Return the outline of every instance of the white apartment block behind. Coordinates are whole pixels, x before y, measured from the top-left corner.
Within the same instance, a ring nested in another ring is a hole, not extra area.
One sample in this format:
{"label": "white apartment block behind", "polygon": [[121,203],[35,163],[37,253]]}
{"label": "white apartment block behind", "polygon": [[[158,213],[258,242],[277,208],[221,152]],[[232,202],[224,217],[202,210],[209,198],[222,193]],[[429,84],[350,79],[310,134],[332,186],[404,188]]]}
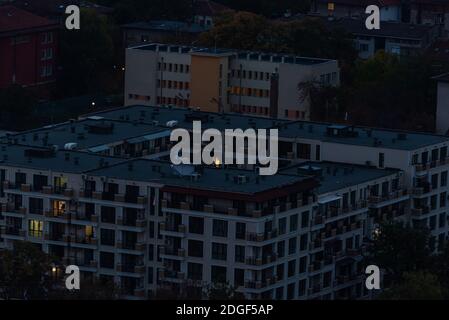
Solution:
{"label": "white apartment block behind", "polygon": [[150,44],[126,49],[125,105],[141,104],[146,105],[170,105],[196,108],[203,111],[222,112],[236,112],[266,117],[273,117],[289,119],[310,119],[310,107],[308,99],[302,99],[298,86],[301,82],[313,82],[323,85],[340,85],[338,61],[332,60],[308,58],[279,54],[267,54],[252,52],[240,52],[228,50],[196,48],[170,45]]}

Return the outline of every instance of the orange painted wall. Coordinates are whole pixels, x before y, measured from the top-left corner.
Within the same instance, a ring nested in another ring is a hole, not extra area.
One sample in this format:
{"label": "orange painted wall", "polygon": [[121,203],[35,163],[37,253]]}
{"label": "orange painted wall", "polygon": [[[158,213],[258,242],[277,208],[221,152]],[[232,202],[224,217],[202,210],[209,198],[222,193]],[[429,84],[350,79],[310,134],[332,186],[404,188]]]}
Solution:
{"label": "orange painted wall", "polygon": [[220,65],[221,57],[201,56],[192,55],[191,60],[191,81],[190,88],[191,92],[190,105],[193,107],[199,107],[201,111],[218,112],[219,110],[219,106],[217,102],[211,101],[214,97],[218,101],[219,93]]}

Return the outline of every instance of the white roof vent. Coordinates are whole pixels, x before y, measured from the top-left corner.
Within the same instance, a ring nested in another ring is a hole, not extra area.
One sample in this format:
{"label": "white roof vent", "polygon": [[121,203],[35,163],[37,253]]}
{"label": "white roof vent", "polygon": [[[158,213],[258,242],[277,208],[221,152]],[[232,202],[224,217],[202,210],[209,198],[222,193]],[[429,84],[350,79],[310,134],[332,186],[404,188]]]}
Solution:
{"label": "white roof vent", "polygon": [[75,143],[71,142],[73,143],[67,143],[64,145],[64,149],[67,150],[73,150],[77,149],[78,145],[79,144]]}

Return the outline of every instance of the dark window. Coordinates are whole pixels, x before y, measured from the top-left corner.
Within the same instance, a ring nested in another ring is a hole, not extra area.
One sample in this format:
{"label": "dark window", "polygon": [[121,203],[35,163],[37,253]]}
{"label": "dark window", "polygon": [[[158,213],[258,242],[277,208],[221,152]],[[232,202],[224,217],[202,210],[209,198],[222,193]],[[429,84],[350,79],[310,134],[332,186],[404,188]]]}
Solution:
{"label": "dark window", "polygon": [[298,227],[298,215],[296,214],[291,216],[290,217],[290,232],[296,231]]}
{"label": "dark window", "polygon": [[297,238],[295,237],[290,239],[289,240],[289,250],[288,248],[289,255],[297,253],[296,252],[297,242]]}
{"label": "dark window", "polygon": [[279,226],[278,226],[279,228],[279,234],[281,235],[286,233],[286,219],[285,217],[280,219],[279,220],[279,224],[278,222]]}
{"label": "dark window", "polygon": [[237,222],[236,225],[236,239],[245,239],[246,233],[246,224],[244,223]]}
{"label": "dark window", "polygon": [[199,217],[189,217],[189,232],[195,234],[204,234],[204,219]]}
{"label": "dark window", "polygon": [[226,283],[227,278],[226,277],[226,267],[216,266],[212,266],[211,269],[211,282],[216,283]]}
{"label": "dark window", "polygon": [[108,223],[115,224],[115,209],[114,207],[102,206],[101,209],[101,221],[105,223]]}
{"label": "dark window", "polygon": [[302,236],[301,234],[300,241],[300,250],[302,251],[307,250],[308,242],[308,236],[307,234],[303,234]]}
{"label": "dark window", "polygon": [[288,277],[291,277],[295,275],[296,271],[296,260],[292,260],[288,262]]}
{"label": "dark window", "polygon": [[378,166],[381,168],[383,168],[385,163],[385,154],[383,153],[379,153],[379,161]]}
{"label": "dark window", "polygon": [[103,245],[114,246],[115,244],[115,230],[105,229],[101,229],[101,244]]}
{"label": "dark window", "polygon": [[307,228],[309,224],[309,213],[307,210],[306,212],[302,212],[301,217],[301,227],[303,228]]}
{"label": "dark window", "polygon": [[31,214],[42,215],[43,213],[43,199],[39,198],[29,198],[29,213]]}
{"label": "dark window", "polygon": [[244,263],[245,259],[245,247],[243,246],[236,245],[235,248],[235,262],[237,262]]}
{"label": "dark window", "polygon": [[202,264],[194,263],[188,263],[188,279],[195,280],[202,280],[203,274],[203,266]]}
{"label": "dark window", "polygon": [[294,297],[295,287],[295,283],[292,283],[287,286],[287,298],[288,300],[292,300]]}
{"label": "dark window", "polygon": [[105,252],[100,252],[100,267],[103,268],[114,269],[114,255],[113,253]]}
{"label": "dark window", "polygon": [[311,160],[311,145],[309,144],[298,143],[297,146],[297,156],[300,160],[301,159]]}
{"label": "dark window", "polygon": [[299,271],[300,275],[301,273],[305,273],[306,272],[307,264],[307,256],[306,256],[299,258]]}
{"label": "dark window", "polygon": [[203,242],[201,241],[193,240],[189,240],[188,245],[188,255],[192,257],[203,257]]}
{"label": "dark window", "polygon": [[212,243],[212,259],[219,260],[226,260],[227,258],[227,246],[226,244],[216,243]]}
{"label": "dark window", "polygon": [[22,184],[26,184],[26,173],[16,172],[15,177],[15,186],[16,188],[20,188]]}
{"label": "dark window", "polygon": [[277,253],[279,258],[281,258],[285,256],[285,241],[281,241],[277,243]]}
{"label": "dark window", "polygon": [[298,281],[298,295],[300,296],[304,296],[306,293],[306,279],[305,279]]}
{"label": "dark window", "polygon": [[445,171],[441,173],[441,182],[440,180],[441,187],[443,187],[447,186],[447,183],[448,173],[449,172]]}
{"label": "dark window", "polygon": [[242,269],[235,269],[234,272],[234,286],[237,288],[244,285],[244,275],[245,271]]}
{"label": "dark window", "polygon": [[220,237],[227,237],[228,235],[228,222],[224,220],[213,220],[213,236]]}
{"label": "dark window", "polygon": [[42,191],[43,187],[48,185],[48,177],[43,175],[33,175],[33,190],[36,191]]}

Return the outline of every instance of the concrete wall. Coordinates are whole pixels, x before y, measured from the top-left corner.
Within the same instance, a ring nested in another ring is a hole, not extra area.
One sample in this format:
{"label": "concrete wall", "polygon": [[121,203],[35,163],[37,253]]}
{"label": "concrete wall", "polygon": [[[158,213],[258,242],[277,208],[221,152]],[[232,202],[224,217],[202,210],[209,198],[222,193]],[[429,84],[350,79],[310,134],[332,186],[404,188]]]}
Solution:
{"label": "concrete wall", "polygon": [[437,103],[436,122],[436,132],[439,134],[446,134],[449,129],[449,83],[445,82],[439,82],[438,85]]}
{"label": "concrete wall", "polygon": [[[126,50],[126,60],[125,87],[125,100],[124,102],[125,106],[136,104],[155,105],[157,97],[156,90],[157,85],[155,76],[157,69],[158,53],[156,52],[140,50]],[[129,96],[132,95],[139,95],[148,96],[151,98],[146,101],[137,101]]]}

